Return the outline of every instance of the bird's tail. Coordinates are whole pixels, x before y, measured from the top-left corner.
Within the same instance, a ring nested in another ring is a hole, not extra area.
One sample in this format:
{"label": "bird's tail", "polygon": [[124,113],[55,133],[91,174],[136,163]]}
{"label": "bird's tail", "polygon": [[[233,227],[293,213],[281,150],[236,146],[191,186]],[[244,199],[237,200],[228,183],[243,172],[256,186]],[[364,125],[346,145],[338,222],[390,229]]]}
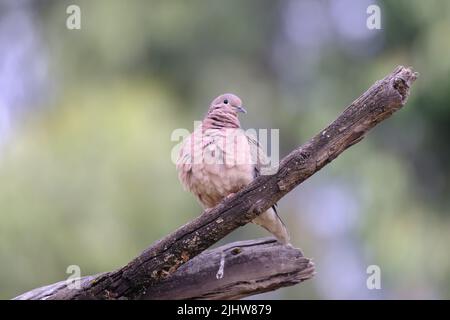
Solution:
{"label": "bird's tail", "polygon": [[285,225],[278,215],[275,208],[271,208],[254,219],[253,222],[263,227],[274,235],[278,240],[280,242],[284,244],[290,244],[290,238],[289,234]]}

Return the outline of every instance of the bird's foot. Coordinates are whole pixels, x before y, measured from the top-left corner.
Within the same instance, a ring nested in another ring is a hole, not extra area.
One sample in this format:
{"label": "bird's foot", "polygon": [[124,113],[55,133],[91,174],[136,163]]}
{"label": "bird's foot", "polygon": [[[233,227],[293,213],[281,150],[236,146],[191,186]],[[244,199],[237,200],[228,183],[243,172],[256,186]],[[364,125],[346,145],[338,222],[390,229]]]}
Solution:
{"label": "bird's foot", "polygon": [[204,208],[203,214],[208,214],[214,209],[212,208],[206,208],[205,210]]}
{"label": "bird's foot", "polygon": [[232,193],[228,194],[225,198],[226,199],[228,199],[234,196],[236,193]]}

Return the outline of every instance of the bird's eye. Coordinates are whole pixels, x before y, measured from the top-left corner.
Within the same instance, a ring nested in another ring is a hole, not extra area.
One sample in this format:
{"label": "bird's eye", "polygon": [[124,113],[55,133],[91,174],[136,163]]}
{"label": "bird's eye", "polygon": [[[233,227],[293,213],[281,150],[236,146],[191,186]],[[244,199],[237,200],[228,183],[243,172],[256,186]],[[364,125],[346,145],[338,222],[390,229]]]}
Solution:
{"label": "bird's eye", "polygon": [[225,99],[224,102],[224,104],[228,104],[228,99]]}

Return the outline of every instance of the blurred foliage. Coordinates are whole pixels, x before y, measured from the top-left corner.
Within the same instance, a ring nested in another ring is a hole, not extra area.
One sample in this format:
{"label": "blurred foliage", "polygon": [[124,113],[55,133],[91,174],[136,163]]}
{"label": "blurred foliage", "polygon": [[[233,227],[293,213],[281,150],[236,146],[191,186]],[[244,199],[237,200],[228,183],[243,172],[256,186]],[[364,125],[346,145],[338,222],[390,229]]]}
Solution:
{"label": "blurred foliage", "polygon": [[[279,128],[282,156],[317,132],[336,117],[340,111],[370,85],[400,64],[414,66],[422,75],[415,84],[407,106],[373,132],[360,144],[352,148],[280,202],[280,213],[291,231],[294,243],[316,260],[318,275],[306,283],[262,296],[274,298],[450,298],[450,261],[447,254],[450,241],[450,150],[447,140],[450,134],[450,47],[450,1],[379,1],[382,12],[382,31],[365,30],[366,7],[375,1],[324,1],[220,0],[166,1],[159,0],[61,1],[22,2],[23,10],[28,10],[35,26],[35,34],[45,54],[48,74],[45,92],[18,117],[11,138],[0,150],[0,298],[10,298],[32,288],[65,279],[67,265],[78,264],[85,275],[114,269],[129,261],[148,245],[194,217],[200,210],[193,197],[181,190],[170,153],[176,143],[169,138],[175,128],[193,129],[193,121],[201,119],[211,99],[222,92],[233,92],[242,97],[249,113],[241,122],[247,128]],[[82,9],[82,29],[71,31],[65,28],[66,6],[75,3]],[[382,271],[382,290],[366,290],[366,266],[378,264]],[[220,243],[268,235],[258,227],[250,225],[238,230]]]}

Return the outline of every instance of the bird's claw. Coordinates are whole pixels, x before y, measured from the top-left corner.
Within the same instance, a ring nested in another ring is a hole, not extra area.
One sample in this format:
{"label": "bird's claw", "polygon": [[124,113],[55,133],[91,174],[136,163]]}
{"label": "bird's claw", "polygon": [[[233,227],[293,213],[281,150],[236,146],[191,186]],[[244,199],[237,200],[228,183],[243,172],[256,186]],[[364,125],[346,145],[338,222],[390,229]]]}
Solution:
{"label": "bird's claw", "polygon": [[228,199],[234,196],[236,193],[232,193],[228,194],[225,198],[226,199]]}

